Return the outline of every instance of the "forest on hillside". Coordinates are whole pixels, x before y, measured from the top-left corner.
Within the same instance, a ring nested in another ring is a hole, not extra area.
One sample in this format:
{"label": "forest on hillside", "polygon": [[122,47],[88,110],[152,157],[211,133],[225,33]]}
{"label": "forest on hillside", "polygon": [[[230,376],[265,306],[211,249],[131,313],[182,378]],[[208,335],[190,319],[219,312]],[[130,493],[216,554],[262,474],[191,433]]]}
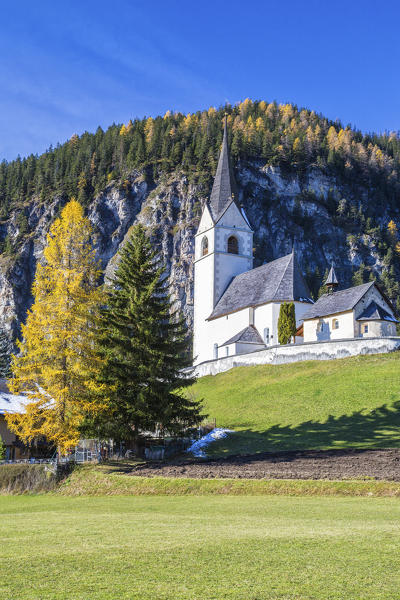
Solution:
{"label": "forest on hillside", "polygon": [[[355,237],[368,234],[378,249],[385,266],[379,275],[362,263],[354,273],[353,283],[361,283],[378,276],[388,295],[397,302],[399,310],[400,245],[398,231],[400,223],[400,138],[398,133],[366,134],[293,104],[246,100],[234,106],[228,105],[185,115],[168,111],[164,116],[136,119],[125,124],[114,124],[104,131],[99,127],[96,132],[73,136],[64,144],[58,145],[39,156],[33,155],[0,164],[0,218],[4,224],[13,212],[19,235],[13,239],[6,233],[0,241],[0,252],[11,257],[18,253],[18,248],[30,233],[26,209],[32,200],[45,203],[57,196],[66,200],[74,196],[85,206],[111,183],[129,193],[132,171],[138,172],[151,185],[158,184],[171,173],[178,172],[191,184],[196,184],[206,198],[209,191],[216,168],[222,137],[221,121],[226,112],[233,165],[237,167],[253,160],[278,167],[283,175],[289,177],[296,174],[301,180],[314,168],[326,174],[350,191],[348,198],[338,196],[334,191],[322,200],[334,222]],[[315,291],[323,274],[310,273],[307,278]],[[358,193],[361,188],[368,190],[368,195]]]}

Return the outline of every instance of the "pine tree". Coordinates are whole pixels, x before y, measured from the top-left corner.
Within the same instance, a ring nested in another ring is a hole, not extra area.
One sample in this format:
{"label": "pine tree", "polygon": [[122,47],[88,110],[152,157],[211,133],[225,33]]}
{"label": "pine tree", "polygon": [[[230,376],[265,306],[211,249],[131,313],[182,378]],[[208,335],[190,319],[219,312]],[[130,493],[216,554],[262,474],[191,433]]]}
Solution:
{"label": "pine tree", "polygon": [[295,307],[293,302],[283,302],[280,307],[280,310],[278,322],[278,344],[286,344],[290,343],[291,339],[296,333]]}
{"label": "pine tree", "polygon": [[366,268],[364,264],[362,263],[361,262],[359,269],[355,271],[352,277],[352,282],[353,286],[357,286],[362,284],[366,282],[367,276]]}
{"label": "pine tree", "polygon": [[329,269],[326,269],[321,283],[319,288],[317,298],[321,298],[320,297],[328,292],[328,288],[326,287],[325,282],[327,280],[329,273]]}
{"label": "pine tree", "polygon": [[26,443],[30,443],[36,436],[43,436],[56,445],[61,454],[79,441],[79,426],[88,412],[99,410],[101,405],[92,403],[92,383],[88,374],[94,370],[93,362],[96,358],[93,352],[94,347],[95,319],[101,297],[97,282],[100,273],[91,241],[92,232],[89,220],[84,217],[81,205],[73,199],[65,207],[51,227],[44,253],[44,264],[38,265],[33,286],[34,303],[28,312],[26,324],[22,326],[22,341],[18,341],[19,354],[13,357],[10,387],[13,393],[26,392],[30,400],[24,413],[6,415],[8,426]]}
{"label": "pine tree", "polygon": [[181,431],[185,427],[196,425],[202,420],[199,403],[186,397],[182,390],[193,383],[193,379],[182,374],[181,370],[192,365],[187,350],[187,330],[183,320],[173,308],[168,294],[164,268],[159,257],[147,238],[143,226],[137,225],[119,255],[120,261],[114,276],[102,317],[102,333],[99,337],[99,351],[104,365],[101,375],[101,383],[107,386],[111,412],[105,416],[116,439],[136,439],[141,430],[166,430],[171,433]]}
{"label": "pine tree", "polygon": [[0,330],[0,378],[8,378],[11,373],[10,367],[11,359],[11,345],[9,339],[4,330]]}

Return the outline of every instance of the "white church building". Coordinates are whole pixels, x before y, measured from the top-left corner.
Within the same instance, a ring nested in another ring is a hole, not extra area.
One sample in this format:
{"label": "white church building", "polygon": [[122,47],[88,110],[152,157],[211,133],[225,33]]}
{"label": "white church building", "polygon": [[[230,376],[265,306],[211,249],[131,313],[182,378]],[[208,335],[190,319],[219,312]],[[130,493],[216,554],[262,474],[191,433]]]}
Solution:
{"label": "white church building", "polygon": [[298,325],[312,303],[309,291],[297,262],[294,252],[257,268],[253,269],[253,231],[244,211],[237,202],[235,195],[235,186],[229,162],[226,124],[225,122],[222,148],[210,199],[205,205],[195,240],[194,307],[194,336],[193,351],[195,364],[229,355],[253,351],[278,343],[277,326],[281,302],[292,301],[295,305],[296,320]]}
{"label": "white church building", "polygon": [[257,268],[253,268],[253,230],[242,207],[238,204],[236,190],[229,159],[226,122],[225,121],[222,147],[210,199],[205,203],[198,230],[195,237],[194,278],[194,323],[193,356],[195,365],[208,361],[236,355],[246,354],[278,345],[278,319],[282,302],[294,302],[298,332],[296,341],[313,342],[373,336],[396,336],[396,322],[393,306],[374,282],[340,291],[334,291],[338,283],[333,267],[326,283],[330,291],[314,303],[296,259],[294,248],[291,253]]}

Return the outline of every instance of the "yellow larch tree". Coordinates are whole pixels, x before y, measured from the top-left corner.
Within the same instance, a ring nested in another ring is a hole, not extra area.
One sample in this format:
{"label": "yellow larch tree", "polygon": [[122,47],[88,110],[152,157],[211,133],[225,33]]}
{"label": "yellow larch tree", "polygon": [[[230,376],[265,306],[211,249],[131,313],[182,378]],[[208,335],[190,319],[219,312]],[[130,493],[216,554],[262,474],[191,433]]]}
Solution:
{"label": "yellow larch tree", "polygon": [[394,244],[397,240],[397,238],[398,232],[396,223],[392,220],[390,220],[387,226],[388,232],[391,239]]}
{"label": "yellow larch tree", "polygon": [[144,127],[146,141],[148,145],[151,145],[153,139],[154,131],[154,121],[152,117],[148,117],[146,121]]}
{"label": "yellow larch tree", "polygon": [[26,324],[22,326],[22,340],[18,342],[19,353],[13,357],[10,385],[12,393],[25,394],[28,402],[24,413],[7,415],[8,426],[27,444],[40,435],[56,445],[60,453],[64,453],[79,441],[79,428],[86,416],[96,414],[103,408],[100,403],[94,401],[96,388],[95,378],[91,377],[98,367],[94,344],[98,309],[101,301],[101,293],[98,283],[100,271],[92,243],[92,229],[89,221],[84,215],[82,206],[73,199],[65,207],[50,229],[42,263],[38,264],[33,285],[34,302],[27,316]]}

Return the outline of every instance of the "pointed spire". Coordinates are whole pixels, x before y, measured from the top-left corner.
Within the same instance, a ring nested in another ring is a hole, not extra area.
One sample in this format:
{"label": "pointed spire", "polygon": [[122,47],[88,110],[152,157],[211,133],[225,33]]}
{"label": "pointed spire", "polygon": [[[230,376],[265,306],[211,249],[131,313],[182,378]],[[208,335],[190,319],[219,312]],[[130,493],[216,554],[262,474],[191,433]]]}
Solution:
{"label": "pointed spire", "polygon": [[209,203],[212,216],[215,222],[217,218],[226,207],[227,203],[231,203],[232,199],[237,203],[237,198],[236,187],[231,168],[229,158],[226,112],[225,114],[224,121],[224,131],[222,145],[215,177]]}
{"label": "pointed spire", "polygon": [[332,263],[328,276],[325,282],[325,286],[327,287],[329,292],[333,292],[337,287],[339,284],[336,274],[335,270]]}

